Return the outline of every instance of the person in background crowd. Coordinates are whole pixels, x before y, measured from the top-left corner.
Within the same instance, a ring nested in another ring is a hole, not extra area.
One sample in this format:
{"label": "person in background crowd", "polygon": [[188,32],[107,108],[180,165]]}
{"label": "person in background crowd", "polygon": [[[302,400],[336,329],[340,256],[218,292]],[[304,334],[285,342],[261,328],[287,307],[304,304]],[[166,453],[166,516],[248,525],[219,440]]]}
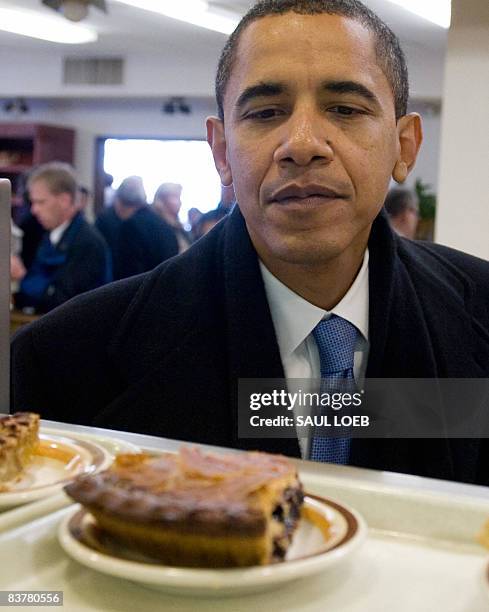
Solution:
{"label": "person in background crowd", "polygon": [[114,275],[117,280],[151,270],[163,261],[178,253],[178,243],[173,229],[153,211],[146,201],[146,195],[141,177],[132,176],[125,179],[117,189],[114,204],[114,209],[120,220],[115,240],[115,245],[113,253],[114,263]]}
{"label": "person in background crowd", "polygon": [[227,216],[228,212],[224,211],[226,210],[217,208],[201,215],[201,216],[195,225],[194,234],[196,240],[202,237],[210,231],[219,221]]}
{"label": "person in background crowd", "polygon": [[179,254],[188,249],[191,243],[191,238],[188,232],[183,227],[179,219],[179,213],[182,205],[181,200],[182,186],[174,183],[163,183],[158,188],[155,194],[153,204],[153,208],[161,217],[166,223],[172,227],[178,242]]}
{"label": "person in background crowd", "polygon": [[19,285],[19,281],[26,275],[26,270],[21,259],[20,254],[22,250],[22,245],[23,231],[15,225],[15,224],[11,219],[10,267],[11,287],[11,292],[12,294],[18,291]]}
{"label": "person in background crowd", "polygon": [[92,194],[90,190],[87,187],[79,185],[77,193],[76,206],[78,210],[82,213],[86,215],[91,214]]}
{"label": "person in background crowd", "polygon": [[112,200],[112,204],[106,208],[105,207],[95,220],[95,226],[105,239],[110,251],[112,260],[114,266],[117,259],[118,239],[121,224],[123,220],[121,215],[123,215],[122,205],[116,200],[115,195]]}
{"label": "person in background crowd", "polygon": [[115,190],[112,185],[114,180],[112,175],[108,173],[104,173],[104,181],[103,202],[103,206],[107,208],[112,206],[114,202],[115,194]]}
{"label": "person in background crowd", "polygon": [[230,212],[236,201],[233,184],[230,185],[221,185],[221,199],[216,209],[226,214]]}
{"label": "person in background crowd", "polygon": [[388,194],[384,205],[388,215],[391,225],[399,236],[411,239],[415,239],[419,218],[419,208],[416,196],[413,192],[407,189],[393,188]]}
{"label": "person in background crowd", "polygon": [[47,231],[37,251],[33,262],[20,282],[19,292],[14,296],[16,308],[31,308],[40,313],[48,312],[76,295],[100,286],[111,280],[110,258],[107,246],[102,236],[84,220],[76,205],[77,191],[77,183],[73,168],[67,164],[54,162],[40,166],[30,174],[27,185],[32,206],[30,210],[42,226]]}
{"label": "person in background crowd", "polygon": [[27,187],[27,183],[29,175],[33,170],[24,173],[19,177],[17,190],[23,201],[21,208],[24,212],[19,219],[17,224],[19,228],[23,233],[21,250],[19,254],[25,268],[27,269],[32,265],[38,248],[46,232],[31,211],[31,204]]}
{"label": "person in background crowd", "polygon": [[188,218],[186,228],[187,228],[192,239],[192,242],[196,240],[196,232],[198,223],[204,213],[203,213],[197,208],[194,207],[189,209],[188,214]]}

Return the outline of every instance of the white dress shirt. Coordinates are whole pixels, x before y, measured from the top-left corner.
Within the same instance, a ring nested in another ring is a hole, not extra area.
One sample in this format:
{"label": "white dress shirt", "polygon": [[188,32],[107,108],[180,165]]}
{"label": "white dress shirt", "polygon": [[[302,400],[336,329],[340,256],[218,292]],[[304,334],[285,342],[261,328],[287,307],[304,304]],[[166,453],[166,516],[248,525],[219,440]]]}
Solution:
{"label": "white dress shirt", "polygon": [[[330,311],[326,311],[310,303],[287,287],[270,272],[260,260],[260,266],[286,379],[320,379],[320,362],[318,350],[312,331],[322,319],[329,319],[333,313],[347,320],[355,326],[359,332],[355,348],[354,363],[354,375],[358,388],[362,387],[366,369],[369,346],[369,272],[368,268],[369,254],[367,250],[360,270],[350,288],[340,302]],[[303,457],[307,457],[308,447],[308,440],[299,439]]]}
{"label": "white dress shirt", "polygon": [[71,222],[71,220],[68,220],[57,227],[50,232],[49,237],[51,243],[55,246],[59,243],[65,230],[67,229]]}

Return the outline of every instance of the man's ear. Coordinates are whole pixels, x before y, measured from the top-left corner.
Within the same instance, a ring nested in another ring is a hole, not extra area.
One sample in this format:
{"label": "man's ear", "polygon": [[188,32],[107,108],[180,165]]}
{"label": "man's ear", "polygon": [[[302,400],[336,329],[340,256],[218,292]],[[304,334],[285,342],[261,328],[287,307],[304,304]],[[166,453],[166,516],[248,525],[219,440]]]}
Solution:
{"label": "man's ear", "polygon": [[400,118],[397,125],[397,129],[399,144],[399,151],[398,158],[394,167],[392,175],[393,179],[398,183],[404,183],[412,168],[414,167],[423,138],[422,125],[420,114],[414,113],[410,113]]}
{"label": "man's ear", "polygon": [[222,184],[226,186],[231,185],[233,181],[231,171],[227,157],[227,148],[225,136],[224,124],[222,120],[217,117],[210,117],[206,119],[207,136],[207,140],[212,151],[216,168],[220,176]]}
{"label": "man's ear", "polygon": [[64,209],[70,209],[77,204],[77,197],[73,198],[71,194],[66,192],[63,192],[57,195],[58,201]]}

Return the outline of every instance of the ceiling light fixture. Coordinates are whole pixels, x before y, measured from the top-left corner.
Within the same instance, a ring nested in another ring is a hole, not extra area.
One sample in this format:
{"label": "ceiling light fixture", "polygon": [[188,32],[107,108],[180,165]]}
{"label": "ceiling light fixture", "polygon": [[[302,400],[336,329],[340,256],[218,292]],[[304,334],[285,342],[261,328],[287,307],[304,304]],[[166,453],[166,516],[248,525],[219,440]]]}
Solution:
{"label": "ceiling light fixture", "polygon": [[162,107],[162,112],[166,114],[174,114],[178,112],[184,114],[191,114],[192,110],[191,106],[187,103],[186,99],[182,97],[172,97],[165,102]]}
{"label": "ceiling light fixture", "polygon": [[388,0],[391,2],[439,26],[445,29],[449,29],[451,22],[451,0]]}
{"label": "ceiling light fixture", "polygon": [[106,13],[107,13],[107,9],[105,0],[41,0],[45,6],[61,13],[70,21],[78,22],[84,19],[88,16],[90,7],[94,7]]}
{"label": "ceiling light fixture", "polygon": [[0,8],[0,30],[20,35],[57,43],[66,44],[81,44],[96,41],[98,37],[96,31],[84,26],[71,24],[60,16],[49,16],[41,15],[37,12],[25,10],[11,9]]}
{"label": "ceiling light fixture", "polygon": [[233,32],[238,23],[238,19],[227,13],[210,10],[208,2],[203,0],[114,0],[128,6],[156,13],[201,27],[229,35]]}

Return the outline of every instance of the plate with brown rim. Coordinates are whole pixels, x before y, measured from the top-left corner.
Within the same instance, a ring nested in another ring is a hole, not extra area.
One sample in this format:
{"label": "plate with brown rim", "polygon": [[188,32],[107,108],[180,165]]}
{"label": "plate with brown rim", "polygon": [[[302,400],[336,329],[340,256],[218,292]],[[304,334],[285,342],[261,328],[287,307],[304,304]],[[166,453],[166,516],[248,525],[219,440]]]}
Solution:
{"label": "plate with brown rim", "polygon": [[112,462],[113,456],[106,448],[94,442],[68,435],[56,435],[49,433],[40,433],[39,438],[39,444],[28,466],[18,478],[2,485],[0,492],[0,510],[6,509],[32,502],[56,493],[71,480],[82,473],[92,473],[107,468]]}
{"label": "plate with brown rim", "polygon": [[367,528],[365,521],[356,511],[336,501],[313,495],[306,495],[298,528],[284,561],[270,565],[241,568],[210,569],[204,568],[186,568],[165,566],[159,561],[135,552],[120,544],[97,527],[95,520],[89,512],[79,506],[67,515],[61,524],[58,535],[60,543],[67,554],[80,563],[101,573],[136,582],[148,587],[181,595],[220,596],[241,595],[270,589],[291,581],[327,571],[349,559],[357,550],[366,538]]}

